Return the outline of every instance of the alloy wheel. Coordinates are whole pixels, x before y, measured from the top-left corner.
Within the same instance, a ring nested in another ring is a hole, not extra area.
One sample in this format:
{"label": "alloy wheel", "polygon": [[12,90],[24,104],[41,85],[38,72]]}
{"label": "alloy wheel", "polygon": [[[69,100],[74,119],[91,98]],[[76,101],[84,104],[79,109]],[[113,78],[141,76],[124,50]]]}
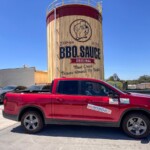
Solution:
{"label": "alloy wheel", "polygon": [[139,117],[133,117],[129,119],[127,123],[127,128],[130,133],[137,136],[143,135],[146,131],[147,129],[147,125],[143,119]]}
{"label": "alloy wheel", "polygon": [[39,124],[39,120],[36,115],[32,114],[28,114],[24,119],[24,125],[27,130],[36,130],[38,128]]}

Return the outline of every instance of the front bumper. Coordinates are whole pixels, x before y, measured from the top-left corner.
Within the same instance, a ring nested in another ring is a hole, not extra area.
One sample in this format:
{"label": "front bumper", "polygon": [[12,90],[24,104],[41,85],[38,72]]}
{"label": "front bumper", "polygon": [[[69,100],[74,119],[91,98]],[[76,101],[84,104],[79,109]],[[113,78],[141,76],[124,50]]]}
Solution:
{"label": "front bumper", "polygon": [[2,113],[3,111],[3,117],[7,119],[13,120],[14,121],[18,121],[18,116],[16,115],[5,113],[3,109]]}

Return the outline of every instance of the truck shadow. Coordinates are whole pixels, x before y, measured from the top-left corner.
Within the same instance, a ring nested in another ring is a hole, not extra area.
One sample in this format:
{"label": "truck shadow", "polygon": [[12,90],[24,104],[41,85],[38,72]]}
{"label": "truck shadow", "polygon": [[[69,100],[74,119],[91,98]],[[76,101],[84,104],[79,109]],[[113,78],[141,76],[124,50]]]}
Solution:
{"label": "truck shadow", "polygon": [[[42,131],[36,134],[33,134],[34,137],[34,135],[45,136],[62,137],[66,137],[83,138],[88,138],[103,139],[120,140],[137,140],[132,138],[131,138],[125,135],[121,129],[119,128],[111,128],[103,127],[85,126],[78,126],[60,125],[47,125]],[[25,133],[21,126],[17,126],[11,130],[11,132],[23,134],[28,134],[26,133]],[[148,144],[150,140],[150,136],[147,138],[143,138],[145,139],[139,140],[143,144]]]}

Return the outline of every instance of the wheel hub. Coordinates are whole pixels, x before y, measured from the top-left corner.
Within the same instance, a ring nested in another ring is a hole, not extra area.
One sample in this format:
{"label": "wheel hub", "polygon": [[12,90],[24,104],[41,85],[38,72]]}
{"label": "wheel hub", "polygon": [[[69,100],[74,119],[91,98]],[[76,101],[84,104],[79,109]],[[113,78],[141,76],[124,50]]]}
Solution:
{"label": "wheel hub", "polygon": [[140,125],[136,123],[133,125],[134,130],[135,129],[136,130],[140,130]]}
{"label": "wheel hub", "polygon": [[32,125],[34,124],[33,121],[30,121],[29,124]]}

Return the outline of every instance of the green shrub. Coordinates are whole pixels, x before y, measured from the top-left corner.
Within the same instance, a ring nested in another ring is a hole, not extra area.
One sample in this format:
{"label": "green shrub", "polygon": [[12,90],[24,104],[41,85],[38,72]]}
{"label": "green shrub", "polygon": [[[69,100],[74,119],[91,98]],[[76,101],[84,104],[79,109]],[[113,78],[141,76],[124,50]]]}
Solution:
{"label": "green shrub", "polygon": [[123,87],[123,83],[119,81],[114,82],[116,81],[106,81],[113,86],[114,86],[122,90]]}

